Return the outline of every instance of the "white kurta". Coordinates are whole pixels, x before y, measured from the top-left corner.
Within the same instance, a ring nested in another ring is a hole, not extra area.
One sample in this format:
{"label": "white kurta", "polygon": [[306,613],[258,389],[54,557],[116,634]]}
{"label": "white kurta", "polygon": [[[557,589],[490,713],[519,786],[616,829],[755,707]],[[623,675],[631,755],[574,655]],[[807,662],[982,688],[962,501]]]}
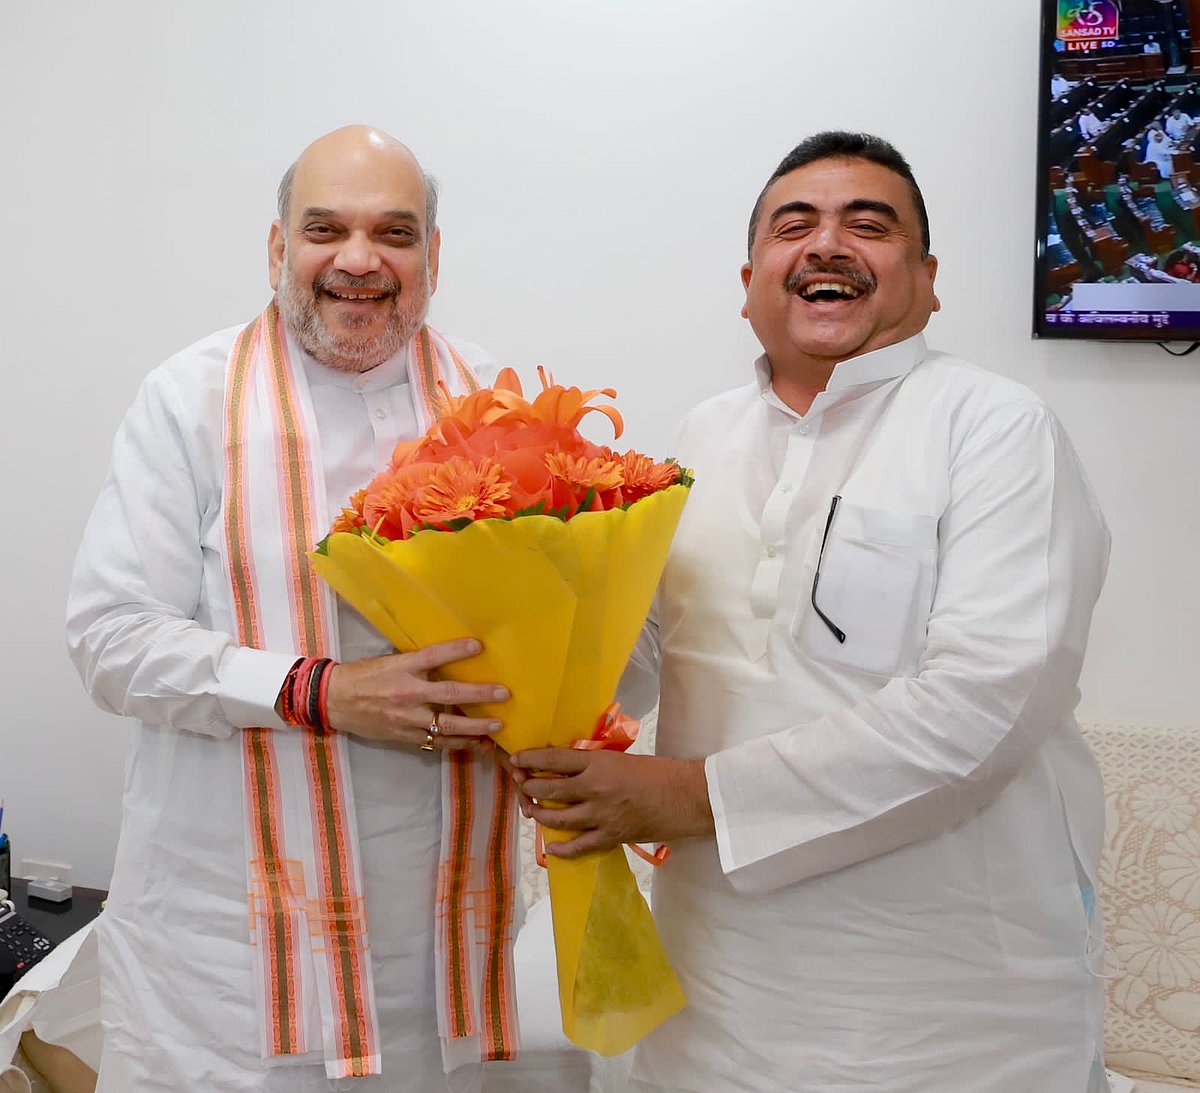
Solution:
{"label": "white kurta", "polygon": [[1081,135],[1085,140],[1090,141],[1100,134],[1104,127],[1104,123],[1093,113],[1087,112],[1080,116],[1078,124]]}
{"label": "white kurta", "polygon": [[1165,131],[1171,140],[1177,143],[1183,140],[1187,135],[1191,127],[1194,123],[1192,118],[1182,112],[1179,117],[1168,116],[1165,122]]}
{"label": "white kurta", "polygon": [[[351,739],[350,757],[382,1048],[383,1076],[348,1083],[327,1082],[322,1063],[266,1069],[260,1059],[249,944],[240,728],[281,725],[273,706],[295,652],[265,652],[238,647],[224,573],[222,426],[225,373],[236,328],[211,336],[177,355],[148,377],[116,438],[111,469],[89,523],[76,563],[68,612],[68,644],[86,686],[102,708],[141,720],[127,770],[122,828],[109,901],[99,930],[104,992],[105,1048],[100,1093],[174,1093],[192,1089],[292,1093],[339,1088],[445,1090],[434,1000],[434,894],[441,825],[438,755]],[[417,420],[406,351],[360,377],[332,371],[303,356],[322,445],[327,493],[333,513],[387,461],[397,440],[416,436]],[[390,652],[388,644],[352,610],[341,604],[338,625],[343,660]],[[483,350],[455,341],[455,348],[486,382],[495,370]]]}
{"label": "white kurta", "polygon": [[[1060,425],[1032,391],[926,348],[920,336],[841,364],[806,415],[796,415],[775,398],[760,360],[759,382],[709,400],[685,420],[675,454],[697,475],[660,587],[656,626],[648,626],[621,697],[637,709],[661,645],[660,754],[704,758],[718,837],[681,843],[655,878],[654,911],[690,1005],[639,1045],[633,1073],[650,1087],[703,1093],[815,1091],[822,1093],[1084,1093],[1101,1040],[1100,939],[1091,895],[1103,825],[1101,778],[1071,716],[1092,608],[1107,568],[1108,532]],[[811,606],[815,570],[833,496],[840,496],[824,548],[815,602],[847,636],[841,645]]]}
{"label": "white kurta", "polygon": [[1144,162],[1152,164],[1156,167],[1163,179],[1169,179],[1174,169],[1173,162],[1174,145],[1167,139],[1155,140],[1152,136],[1147,142]]}

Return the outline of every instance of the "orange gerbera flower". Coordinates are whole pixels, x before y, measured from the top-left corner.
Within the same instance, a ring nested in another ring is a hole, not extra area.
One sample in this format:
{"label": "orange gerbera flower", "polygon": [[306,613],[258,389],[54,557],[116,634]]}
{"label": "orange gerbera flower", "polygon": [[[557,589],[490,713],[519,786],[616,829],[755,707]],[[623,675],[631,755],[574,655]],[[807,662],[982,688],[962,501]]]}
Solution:
{"label": "orange gerbera flower", "polygon": [[667,488],[680,480],[681,469],[677,463],[671,462],[657,463],[645,455],[631,450],[620,457],[624,480],[622,487],[622,503],[629,503]]}
{"label": "orange gerbera flower", "polygon": [[352,495],[348,504],[334,520],[331,529],[331,533],[345,532],[358,533],[365,525],[365,520],[363,516],[363,506],[367,492],[365,488],[359,490]]}
{"label": "orange gerbera flower", "polygon": [[433,475],[436,465],[427,463],[414,463],[400,468],[387,468],[379,473],[367,487],[363,507],[364,525],[389,540],[406,539],[417,521],[412,512],[426,484]]}
{"label": "orange gerbera flower", "polygon": [[502,467],[486,458],[477,466],[465,458],[456,457],[433,467],[431,475],[412,507],[413,516],[421,523],[442,526],[461,519],[471,520],[510,515],[507,502],[511,495],[511,485],[503,475]]}
{"label": "orange gerbera flower", "polygon": [[619,461],[610,457],[612,453],[596,456],[577,456],[564,452],[549,452],[544,459],[552,478],[565,484],[577,501],[582,501],[589,490],[594,492],[589,509],[593,510],[611,508],[611,496],[623,483],[623,470]]}

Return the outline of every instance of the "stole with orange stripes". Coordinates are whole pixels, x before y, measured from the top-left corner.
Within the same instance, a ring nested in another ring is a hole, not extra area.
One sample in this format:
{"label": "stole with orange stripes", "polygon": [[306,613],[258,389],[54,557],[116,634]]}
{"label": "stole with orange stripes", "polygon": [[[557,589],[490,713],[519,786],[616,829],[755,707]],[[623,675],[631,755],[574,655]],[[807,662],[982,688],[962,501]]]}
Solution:
{"label": "stole with orange stripes", "polygon": [[[379,1041],[344,736],[295,729],[284,733],[261,727],[243,732],[250,921],[263,1057],[277,1062],[323,1056],[328,1078],[357,1077],[380,1073]],[[324,518],[313,502],[324,490],[315,426],[304,376],[293,368],[279,315],[273,303],[237,338],[228,367],[225,410],[225,526],[226,566],[239,639],[246,646],[299,652],[306,656],[336,656],[336,628],[331,599],[308,565],[315,529]],[[319,1031],[305,1027],[306,999],[315,994],[321,1019]]]}
{"label": "stole with orange stripes", "polygon": [[[271,1062],[300,1061],[320,1051],[330,1079],[380,1074],[380,1049],[345,736],[299,730],[248,729],[243,733],[250,920],[263,1057]],[[282,323],[274,303],[241,333],[231,354],[227,379],[225,425],[225,527],[228,582],[240,641],[247,646],[337,657],[336,610],[329,591],[318,583],[307,560],[318,529],[325,526],[323,475],[317,431],[304,371],[291,361]],[[483,1059],[512,1059],[518,1046],[512,979],[512,936],[517,808],[509,779],[490,758],[447,752],[442,762],[443,806],[442,858],[437,883],[436,951],[438,1019],[446,1071]],[[422,430],[436,419],[439,380],[454,393],[478,389],[478,380],[444,337],[424,325],[413,340],[411,376]],[[321,1030],[305,1028],[306,999],[316,993]]]}

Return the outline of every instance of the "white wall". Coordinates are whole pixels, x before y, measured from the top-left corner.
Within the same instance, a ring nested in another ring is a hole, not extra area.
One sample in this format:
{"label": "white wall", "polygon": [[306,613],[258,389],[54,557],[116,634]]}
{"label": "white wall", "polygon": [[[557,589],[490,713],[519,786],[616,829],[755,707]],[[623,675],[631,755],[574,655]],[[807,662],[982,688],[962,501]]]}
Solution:
{"label": "white wall", "polygon": [[338,124],[367,120],[405,139],[443,182],[443,277],[433,313],[436,325],[481,342],[528,377],[543,362],[571,383],[617,386],[631,444],[660,453],[682,411],[705,395],[744,380],[756,347],[739,312],[745,217],[763,179],[795,141],[820,127],[866,128],[893,139],[912,161],[931,210],[944,312],[931,324],[931,341],[1033,385],[1059,411],[1079,447],[1115,531],[1111,574],[1095,625],[1080,708],[1090,716],[1198,720],[1200,488],[1200,356],[1176,361],[1155,347],[1123,348],[1030,340],[1038,0],[964,6],[962,1],[480,0],[364,0],[349,6],[302,0],[126,0],[121,4],[6,5],[0,87],[2,356],[8,386],[0,417],[4,657],[0,658],[0,790],[17,855],[68,860],[82,885],[106,885],[113,853],[127,726],[92,709],[64,655],[60,625],[72,554],[104,471],[110,438],[144,374],[173,351],[214,329],[248,319],[267,301],[264,247],[278,177],[304,143]]}

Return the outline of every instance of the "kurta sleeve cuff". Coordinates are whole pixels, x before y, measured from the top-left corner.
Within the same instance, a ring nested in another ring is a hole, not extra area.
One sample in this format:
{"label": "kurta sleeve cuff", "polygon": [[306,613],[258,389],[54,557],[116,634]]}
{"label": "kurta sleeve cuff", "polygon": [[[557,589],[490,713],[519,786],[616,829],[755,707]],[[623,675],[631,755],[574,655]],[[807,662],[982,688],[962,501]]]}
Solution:
{"label": "kurta sleeve cuff", "polygon": [[827,824],[813,826],[811,830],[798,831],[793,817],[770,806],[769,800],[779,800],[787,789],[763,779],[761,771],[769,768],[774,754],[769,738],[746,742],[706,757],[705,770],[721,868],[734,889],[744,895],[764,894],[784,888],[818,874],[841,868],[874,852],[869,847],[871,823],[850,831],[830,830]]}
{"label": "kurta sleeve cuff", "polygon": [[262,727],[284,729],[288,727],[275,711],[275,704],[285,678],[298,656],[293,652],[276,652],[240,647],[234,651],[222,667],[217,697],[225,717],[236,728]]}
{"label": "kurta sleeve cuff", "polygon": [[729,828],[729,817],[722,793],[716,754],[706,757],[704,767],[708,791],[708,797],[714,820],[720,862],[722,870],[727,876],[733,874],[736,870]]}

